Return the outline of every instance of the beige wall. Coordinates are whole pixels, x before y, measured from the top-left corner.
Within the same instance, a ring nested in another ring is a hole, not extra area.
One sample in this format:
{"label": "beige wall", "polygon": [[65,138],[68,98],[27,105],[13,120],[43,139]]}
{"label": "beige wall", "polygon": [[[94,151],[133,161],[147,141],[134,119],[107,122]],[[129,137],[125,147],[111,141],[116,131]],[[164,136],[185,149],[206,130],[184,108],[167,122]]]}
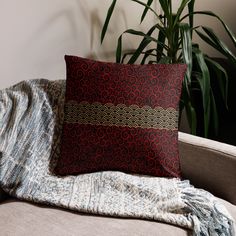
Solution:
{"label": "beige wall", "polygon": [[[141,26],[139,26],[135,16],[140,15],[141,9],[131,2],[126,0],[119,0],[119,5],[113,17],[112,25],[109,30],[109,34],[102,46],[100,44],[100,33],[107,8],[111,1],[105,0],[39,0],[0,0],[0,28],[1,32],[0,37],[0,88],[3,88],[22,80],[42,77],[49,79],[65,79],[65,67],[63,58],[64,54],[74,54],[86,57],[93,57],[102,60],[114,60],[114,51],[117,37],[122,31],[128,27],[145,29],[148,23],[154,20],[152,16]],[[200,9],[211,9],[224,17],[226,22],[236,31],[236,24],[234,24],[236,6],[235,5],[235,0],[227,0],[223,1],[217,0],[212,1],[198,0],[196,5]],[[135,44],[134,38],[128,38],[125,46],[128,48]],[[209,21],[211,26],[213,25],[218,33],[222,33],[221,28]],[[213,51],[207,50],[211,55],[215,55]],[[203,19],[203,23],[209,22]]]}

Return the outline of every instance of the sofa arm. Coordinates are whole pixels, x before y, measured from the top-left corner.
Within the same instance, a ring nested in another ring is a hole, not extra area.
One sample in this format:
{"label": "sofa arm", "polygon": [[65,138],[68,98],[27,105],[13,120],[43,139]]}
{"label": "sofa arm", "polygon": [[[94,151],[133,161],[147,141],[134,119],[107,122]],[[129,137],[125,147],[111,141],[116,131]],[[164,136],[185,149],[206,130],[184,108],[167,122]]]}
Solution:
{"label": "sofa arm", "polygon": [[203,138],[180,132],[179,133],[179,145],[180,159],[183,177],[190,180],[190,181],[195,187],[202,188],[209,191],[213,194],[226,200],[236,205],[236,146],[234,146]]}

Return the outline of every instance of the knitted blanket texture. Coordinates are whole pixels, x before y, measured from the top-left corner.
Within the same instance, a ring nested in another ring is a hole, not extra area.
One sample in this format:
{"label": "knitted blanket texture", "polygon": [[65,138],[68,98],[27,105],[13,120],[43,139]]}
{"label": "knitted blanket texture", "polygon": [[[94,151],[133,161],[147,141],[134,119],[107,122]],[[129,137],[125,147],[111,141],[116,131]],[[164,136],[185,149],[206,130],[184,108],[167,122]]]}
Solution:
{"label": "knitted blanket texture", "polygon": [[59,177],[52,173],[59,155],[61,130],[63,121],[63,110],[65,90],[65,81],[50,81],[43,79],[37,79],[22,82],[9,88],[0,91],[0,187],[9,194],[23,200],[47,204],[77,211],[102,215],[148,219],[169,223],[192,230],[193,235],[230,235],[234,236],[233,220],[225,208],[217,200],[214,196],[203,190],[197,189],[190,185],[188,181],[183,181],[173,178],[163,178],[133,175],[112,171],[99,172],[74,176]]}

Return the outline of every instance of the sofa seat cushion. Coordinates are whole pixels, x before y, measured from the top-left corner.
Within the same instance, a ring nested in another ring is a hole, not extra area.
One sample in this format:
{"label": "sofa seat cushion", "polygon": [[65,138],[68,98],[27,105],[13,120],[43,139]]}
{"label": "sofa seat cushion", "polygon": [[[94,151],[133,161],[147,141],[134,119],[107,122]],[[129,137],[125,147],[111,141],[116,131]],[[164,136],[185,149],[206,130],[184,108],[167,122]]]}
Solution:
{"label": "sofa seat cushion", "polygon": [[[171,225],[152,221],[133,219],[116,218],[90,215],[78,213],[42,205],[33,204],[13,199],[11,199],[0,205],[0,229],[1,235],[6,235],[10,236],[13,235],[22,236],[29,235],[40,236],[42,235],[47,236],[52,235],[56,236],[67,235],[94,236],[92,235],[101,236],[117,236],[115,235],[124,236],[142,236],[146,235],[151,236],[165,235],[172,236],[188,236],[190,231]],[[236,220],[236,206],[222,200],[219,200],[224,203],[226,207],[234,218]]]}
{"label": "sofa seat cushion", "polygon": [[161,235],[178,236],[187,235],[187,230],[170,225],[150,221],[134,219],[115,218],[83,214],[46,206],[38,205],[15,200],[9,200],[0,206],[0,235],[16,236],[14,235],[21,236],[31,235],[38,236],[60,236],[64,235],[69,236],[75,235],[86,236],[117,236],[115,235],[124,236],[133,236],[131,235],[143,236],[150,235],[148,236]]}

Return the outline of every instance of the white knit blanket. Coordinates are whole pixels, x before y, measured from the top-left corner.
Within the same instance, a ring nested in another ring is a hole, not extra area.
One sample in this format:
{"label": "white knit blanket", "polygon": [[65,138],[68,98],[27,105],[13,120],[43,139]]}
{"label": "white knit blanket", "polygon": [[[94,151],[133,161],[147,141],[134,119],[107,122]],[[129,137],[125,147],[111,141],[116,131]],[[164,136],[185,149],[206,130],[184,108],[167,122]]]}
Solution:
{"label": "white knit blanket", "polygon": [[188,182],[177,179],[172,179],[131,175],[119,172],[108,171],[74,176],[60,177],[53,175],[52,171],[59,155],[60,137],[63,118],[63,107],[65,87],[65,81],[50,81],[42,79],[25,81],[7,89],[0,91],[0,187],[9,194],[20,199],[52,205],[83,212],[104,215],[150,219],[160,221],[191,229],[194,235],[234,235],[233,228],[233,220],[224,207],[208,192],[194,188]]}

